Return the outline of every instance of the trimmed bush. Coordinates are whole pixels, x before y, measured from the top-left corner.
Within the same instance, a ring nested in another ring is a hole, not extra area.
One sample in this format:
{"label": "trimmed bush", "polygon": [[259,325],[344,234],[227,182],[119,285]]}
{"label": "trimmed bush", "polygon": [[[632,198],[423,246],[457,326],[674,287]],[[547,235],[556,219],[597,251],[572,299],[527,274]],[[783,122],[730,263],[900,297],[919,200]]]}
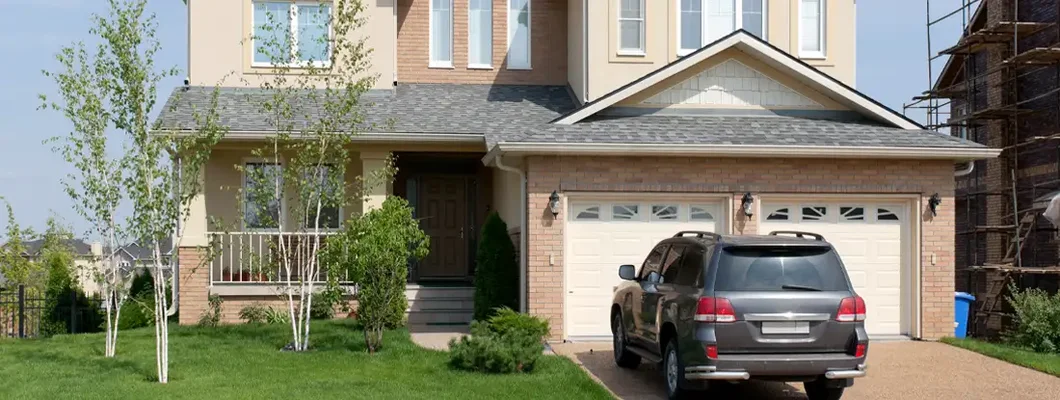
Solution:
{"label": "trimmed bush", "polygon": [[1011,344],[1033,350],[1040,353],[1060,353],[1060,293],[1051,295],[1043,290],[1035,288],[1020,290],[1012,284],[1009,289],[1011,294],[1008,299],[1014,310],[1014,325],[1010,331],[1006,333],[1005,338]]}
{"label": "trimmed bush", "polygon": [[494,310],[501,307],[518,308],[519,302],[519,266],[514,245],[508,233],[507,225],[496,212],[490,214],[482,228],[480,239],[478,243],[474,281],[475,285],[474,304],[474,319],[483,320],[489,317]]}
{"label": "trimmed bush", "polygon": [[45,289],[45,314],[42,322],[41,331],[42,335],[47,337],[58,334],[98,332],[103,319],[100,309],[90,303],[76,282],[72,272],[73,256],[67,251],[50,249],[45,251],[43,263],[47,268],[47,279]]}
{"label": "trimmed bush", "polygon": [[221,308],[224,300],[218,295],[214,294],[208,297],[208,309],[202,313],[198,322],[198,325],[204,327],[216,327],[220,325],[221,317]]}
{"label": "trimmed bush", "polygon": [[450,341],[450,366],[457,369],[488,373],[530,373],[543,352],[542,343],[549,330],[548,322],[539,318],[515,312],[507,308],[501,308],[487,321],[473,321],[471,328],[471,335]]}
{"label": "trimmed bush", "polygon": [[239,314],[239,318],[249,324],[265,324],[268,320],[268,312],[269,308],[259,303],[256,303],[251,305],[247,306],[240,310]]}

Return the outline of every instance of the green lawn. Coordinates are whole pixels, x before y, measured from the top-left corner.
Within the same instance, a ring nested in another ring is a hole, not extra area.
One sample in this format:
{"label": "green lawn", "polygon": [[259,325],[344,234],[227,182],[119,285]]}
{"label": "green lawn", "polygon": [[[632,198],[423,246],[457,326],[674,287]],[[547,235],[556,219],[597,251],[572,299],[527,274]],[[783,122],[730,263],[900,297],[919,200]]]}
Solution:
{"label": "green lawn", "polygon": [[610,399],[611,395],[570,360],[557,356],[543,357],[533,374],[500,376],[454,371],[447,366],[447,353],[421,349],[412,343],[406,330],[387,332],[382,353],[370,355],[365,352],[362,333],[347,322],[316,322],[312,328],[313,351],[300,354],[279,351],[290,334],[288,326],[229,326],[218,328],[172,327],[170,335],[170,383],[163,385],[154,382],[154,329],[120,331],[117,359],[102,358],[103,338],[102,334],[61,336],[39,340],[0,340],[0,399],[45,398],[111,399],[140,398],[251,399],[273,398],[292,399],[370,398],[375,399],[489,399],[508,398],[531,399]]}
{"label": "green lawn", "polygon": [[943,338],[942,342],[976,352],[984,355],[1060,377],[1060,355],[1037,353],[1002,344],[993,343],[970,339]]}

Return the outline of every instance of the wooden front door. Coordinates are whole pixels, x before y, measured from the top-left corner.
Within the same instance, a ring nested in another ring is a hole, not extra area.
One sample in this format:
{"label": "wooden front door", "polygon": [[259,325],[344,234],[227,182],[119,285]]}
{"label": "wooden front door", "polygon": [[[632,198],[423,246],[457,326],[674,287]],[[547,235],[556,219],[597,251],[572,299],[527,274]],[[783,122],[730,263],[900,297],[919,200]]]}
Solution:
{"label": "wooden front door", "polygon": [[421,220],[421,227],[430,238],[430,254],[419,263],[417,274],[419,279],[462,279],[468,276],[469,237],[468,226],[468,190],[469,178],[464,176],[422,176],[420,182],[421,188],[420,205],[417,209],[417,218]]}

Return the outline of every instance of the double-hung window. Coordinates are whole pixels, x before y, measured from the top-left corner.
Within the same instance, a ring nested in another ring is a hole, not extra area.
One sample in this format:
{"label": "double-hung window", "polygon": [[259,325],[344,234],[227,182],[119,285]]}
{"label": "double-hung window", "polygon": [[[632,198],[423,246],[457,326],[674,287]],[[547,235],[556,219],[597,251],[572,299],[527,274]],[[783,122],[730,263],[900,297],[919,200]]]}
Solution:
{"label": "double-hung window", "polygon": [[[310,194],[306,207],[304,227],[311,230],[317,228],[328,230],[339,228],[341,223],[341,204],[344,198],[344,193],[345,188],[342,170],[335,165],[325,165],[315,168],[316,173],[306,177],[306,182],[311,182],[308,188],[319,191]],[[319,222],[317,218],[318,213],[319,204]],[[318,205],[317,199],[321,200]]]}
{"label": "double-hung window", "polygon": [[805,58],[825,58],[825,20],[826,0],[799,0],[799,56]]}
{"label": "double-hung window", "polygon": [[453,65],[453,0],[430,0],[429,31],[429,67],[446,68],[451,68]]}
{"label": "double-hung window", "polygon": [[282,168],[279,164],[266,162],[249,162],[244,164],[243,191],[243,225],[248,230],[259,230],[278,229],[280,220],[282,204]]}
{"label": "double-hung window", "polygon": [[507,69],[531,69],[530,10],[530,0],[508,0],[508,42],[507,65]]}
{"label": "double-hung window", "polygon": [[331,5],[314,2],[298,2],[254,1],[253,6],[253,28],[252,44],[254,51],[252,65],[261,66],[293,65],[298,66],[310,65],[324,67],[330,65],[331,51],[330,25],[331,15]]}
{"label": "double-hung window", "polygon": [[766,0],[676,0],[678,4],[678,35],[679,55],[686,55],[738,29],[743,29],[765,40],[767,23],[766,6]]}
{"label": "double-hung window", "polygon": [[468,68],[491,68],[492,58],[492,0],[469,0],[468,23],[469,46],[468,57]]}
{"label": "double-hung window", "polygon": [[640,55],[645,54],[645,0],[619,0],[618,29],[619,40],[618,47],[619,54],[625,54]]}

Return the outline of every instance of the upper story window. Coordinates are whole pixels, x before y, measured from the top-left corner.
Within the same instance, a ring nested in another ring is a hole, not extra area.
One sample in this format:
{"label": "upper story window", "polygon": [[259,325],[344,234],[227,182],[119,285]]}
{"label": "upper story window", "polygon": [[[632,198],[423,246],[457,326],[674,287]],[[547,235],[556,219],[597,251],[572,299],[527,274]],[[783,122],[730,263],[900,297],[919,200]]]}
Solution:
{"label": "upper story window", "polygon": [[430,0],[429,33],[429,50],[430,56],[429,63],[429,67],[451,68],[453,64],[453,0]]}
{"label": "upper story window", "polygon": [[530,36],[530,0],[508,0],[508,42],[507,69],[531,69]]}
{"label": "upper story window", "polygon": [[252,40],[254,49],[253,66],[270,66],[290,64],[299,65],[311,64],[320,68],[330,64],[330,29],[331,5],[314,2],[278,2],[254,1],[253,23],[254,29]]}
{"label": "upper story window", "polygon": [[492,58],[492,0],[469,0],[468,25],[469,48],[468,57],[468,68],[491,68]]}
{"label": "upper story window", "polygon": [[766,35],[766,0],[677,0],[679,4],[678,17],[679,55],[684,55],[692,52],[738,29],[743,29],[764,39]]}
{"label": "upper story window", "polygon": [[826,0],[799,0],[799,35],[800,49],[799,56],[805,58],[825,58],[825,20]]}
{"label": "upper story window", "polygon": [[618,17],[619,27],[619,54],[633,54],[638,55],[645,54],[645,0],[618,0],[620,4]]}

